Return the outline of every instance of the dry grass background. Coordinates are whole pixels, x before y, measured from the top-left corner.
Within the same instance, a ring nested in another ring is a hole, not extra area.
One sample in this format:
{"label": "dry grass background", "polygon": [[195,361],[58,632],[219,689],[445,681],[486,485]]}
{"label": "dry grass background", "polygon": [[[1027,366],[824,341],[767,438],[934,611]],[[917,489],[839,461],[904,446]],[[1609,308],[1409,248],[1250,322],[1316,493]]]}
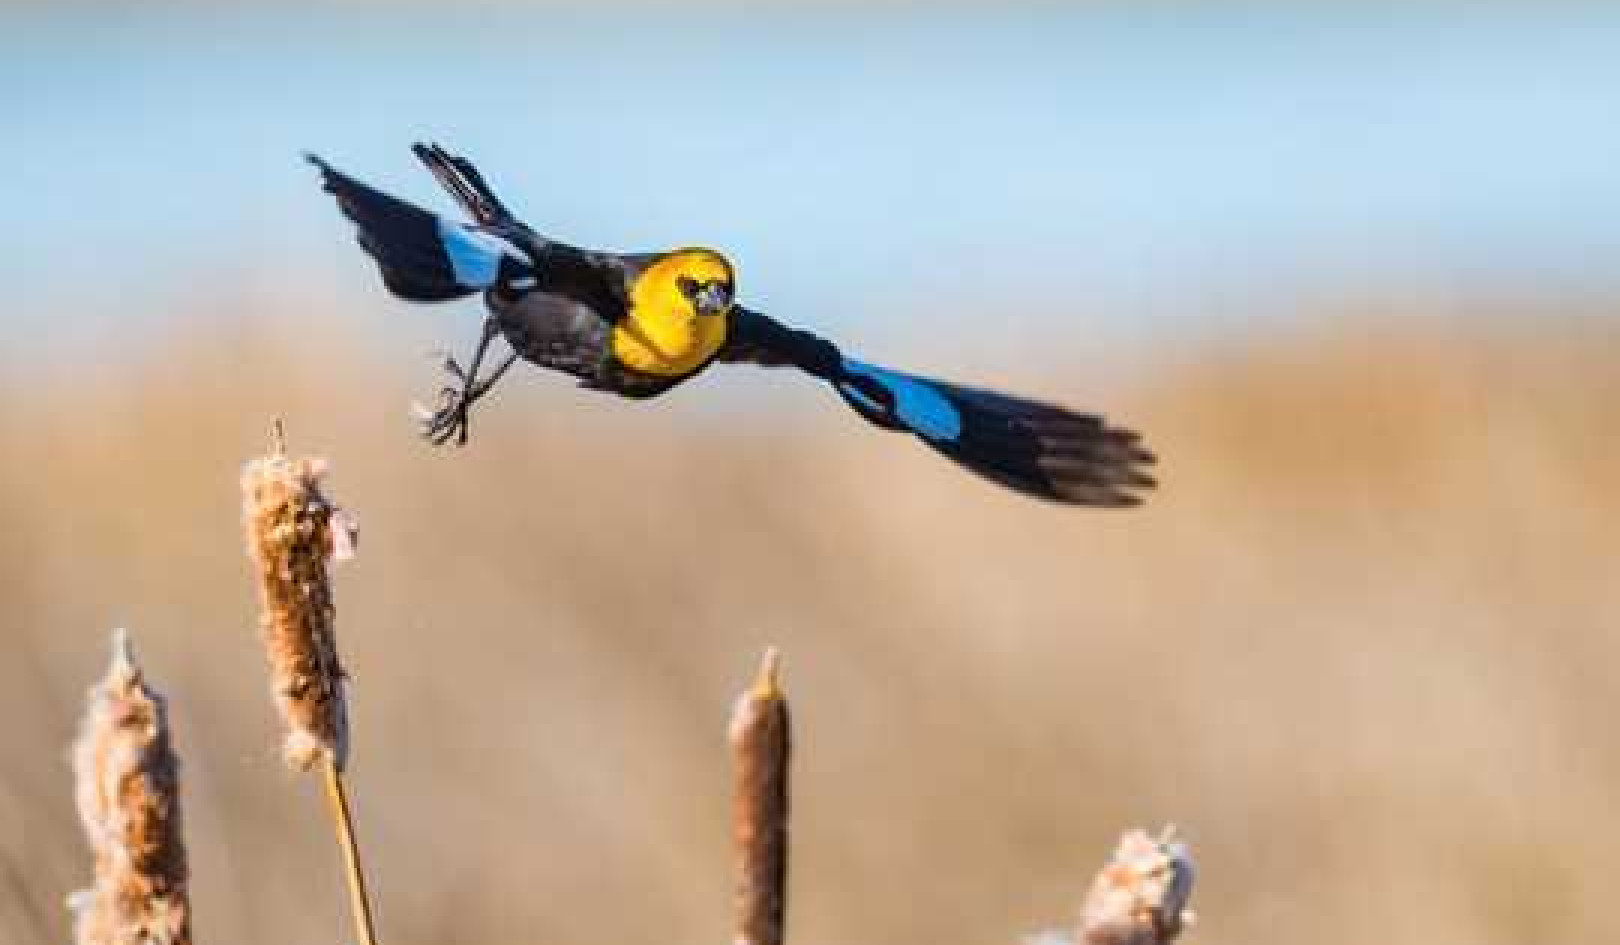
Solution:
{"label": "dry grass background", "polygon": [[1097,405],[1147,430],[1165,458],[1163,493],[1144,511],[1103,515],[1054,509],[989,490],[907,444],[863,431],[826,397],[784,381],[774,430],[718,406],[724,393],[686,393],[661,409],[623,408],[541,377],[525,377],[477,419],[468,450],[435,454],[413,439],[403,405],[428,388],[426,367],[370,333],[271,328],[271,316],[221,319],[138,351],[8,375],[0,415],[0,640],[0,941],[66,942],[62,895],[85,884],[90,864],[74,822],[65,752],[85,685],[102,667],[106,628],[128,623],[169,695],[184,771],[197,941],[245,944],[347,940],[339,870],[308,783],[282,771],[255,629],[252,574],[240,551],[236,480],[241,461],[263,451],[267,417],[286,415],[295,449],[333,459],[332,492],[361,517],[360,558],[338,573],[339,636],[353,679],[353,779],[386,943],[721,942],[729,920],[725,717],[765,643],[783,646],[798,726],[792,938],[799,943],[1004,943],[1037,928],[1068,925],[1093,871],[1124,825],[1177,821],[1200,853],[1197,943],[1592,943],[1620,939],[1606,886],[1620,865],[1619,742],[1620,616],[1620,327],[1534,305],[1501,319],[1387,318],[1368,310],[1217,344],[1186,344],[1163,361],[1088,379],[1029,373],[1018,386]]}

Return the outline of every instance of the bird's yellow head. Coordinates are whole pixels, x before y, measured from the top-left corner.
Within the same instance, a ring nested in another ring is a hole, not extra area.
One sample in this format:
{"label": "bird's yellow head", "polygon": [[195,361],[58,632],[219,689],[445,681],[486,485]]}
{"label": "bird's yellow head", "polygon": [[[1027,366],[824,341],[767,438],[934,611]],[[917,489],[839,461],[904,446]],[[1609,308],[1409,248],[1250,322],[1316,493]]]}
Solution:
{"label": "bird's yellow head", "polygon": [[648,271],[658,270],[659,277],[670,280],[675,291],[696,316],[717,316],[726,314],[731,308],[735,282],[733,269],[729,261],[718,252],[703,248],[686,248],[666,254]]}
{"label": "bird's yellow head", "polygon": [[719,253],[705,248],[686,248],[663,254],[643,271],[631,287],[629,317],[613,333],[613,352],[620,362],[637,371],[668,376],[685,374],[707,361],[724,342],[734,295],[734,274],[730,263]]}

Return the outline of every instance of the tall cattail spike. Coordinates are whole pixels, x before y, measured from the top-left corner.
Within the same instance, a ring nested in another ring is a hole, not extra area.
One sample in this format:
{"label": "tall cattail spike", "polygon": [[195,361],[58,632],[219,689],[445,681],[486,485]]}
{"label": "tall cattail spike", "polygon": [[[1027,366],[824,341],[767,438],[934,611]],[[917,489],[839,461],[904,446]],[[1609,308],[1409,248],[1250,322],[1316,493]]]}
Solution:
{"label": "tall cattail spike", "polygon": [[[277,442],[274,455],[248,462],[242,474],[243,505],[249,555],[257,567],[261,604],[261,630],[271,669],[273,695],[288,730],[283,753],[291,766],[307,771],[325,756],[342,768],[347,756],[347,727],[344,673],[339,661],[334,628],[335,611],[328,561],[353,554],[353,520],[323,495],[320,482],[328,467],[323,459],[291,459],[283,453],[284,442]],[[273,425],[278,441],[283,439],[279,420]]]}
{"label": "tall cattail spike", "polygon": [[736,701],[728,731],[733,757],[733,834],[736,871],[734,945],[782,945],[785,932],[790,802],[789,767],[791,752],[790,712],[780,686],[780,653],[773,648],[766,651],[755,679]]}
{"label": "tall cattail spike", "polygon": [[95,885],[67,898],[74,915],[76,945],[190,945],[187,862],[181,829],[178,771],[163,697],[145,683],[125,630],[113,632],[111,661],[106,677],[90,690],[83,722],[72,753],[77,805],[95,861]]}
{"label": "tall cattail spike", "polygon": [[259,622],[270,666],[273,698],[287,728],[283,751],[285,760],[298,771],[321,767],[332,803],[333,820],[345,867],[359,945],[375,945],[376,939],[360,856],[342,772],[348,755],[346,675],[339,662],[335,632],[335,606],[329,571],[329,562],[353,556],[356,528],[353,518],[329,501],[320,488],[329,467],[324,459],[287,457],[283,423],[275,419],[271,455],[248,462],[242,472],[243,512],[248,552],[257,570],[262,614]]}

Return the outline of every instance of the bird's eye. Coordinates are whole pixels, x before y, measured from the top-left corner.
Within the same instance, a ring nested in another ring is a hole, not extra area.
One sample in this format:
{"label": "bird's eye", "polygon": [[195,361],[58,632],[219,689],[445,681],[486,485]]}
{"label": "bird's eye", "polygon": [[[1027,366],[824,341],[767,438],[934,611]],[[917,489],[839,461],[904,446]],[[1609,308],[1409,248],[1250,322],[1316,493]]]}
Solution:
{"label": "bird's eye", "polygon": [[699,285],[697,281],[690,276],[682,275],[677,278],[676,283],[679,292],[685,297],[689,299],[695,299],[699,290]]}

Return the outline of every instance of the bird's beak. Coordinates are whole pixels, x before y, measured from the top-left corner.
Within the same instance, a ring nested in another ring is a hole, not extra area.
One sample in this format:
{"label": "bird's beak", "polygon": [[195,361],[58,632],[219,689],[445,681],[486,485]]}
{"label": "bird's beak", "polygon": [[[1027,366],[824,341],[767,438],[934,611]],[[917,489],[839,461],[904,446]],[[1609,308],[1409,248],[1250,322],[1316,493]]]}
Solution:
{"label": "bird's beak", "polygon": [[699,290],[694,299],[696,309],[700,315],[722,315],[729,309],[731,301],[730,289],[719,283],[710,283]]}

